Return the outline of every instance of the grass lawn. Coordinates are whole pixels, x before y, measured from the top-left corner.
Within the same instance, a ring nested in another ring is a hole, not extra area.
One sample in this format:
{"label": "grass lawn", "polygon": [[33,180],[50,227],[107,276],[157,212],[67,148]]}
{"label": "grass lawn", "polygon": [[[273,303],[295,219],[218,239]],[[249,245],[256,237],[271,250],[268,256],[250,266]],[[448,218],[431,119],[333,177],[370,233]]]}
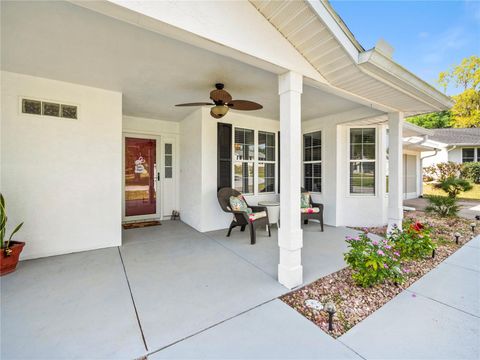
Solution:
{"label": "grass lawn", "polygon": [[[473,184],[472,183],[473,187],[470,191],[466,192],[460,194],[458,198],[460,199],[471,200],[480,200],[480,184]],[[424,182],[423,187],[423,194],[426,195],[438,195],[445,196],[447,195],[443,190],[434,188],[431,184],[425,184]]]}

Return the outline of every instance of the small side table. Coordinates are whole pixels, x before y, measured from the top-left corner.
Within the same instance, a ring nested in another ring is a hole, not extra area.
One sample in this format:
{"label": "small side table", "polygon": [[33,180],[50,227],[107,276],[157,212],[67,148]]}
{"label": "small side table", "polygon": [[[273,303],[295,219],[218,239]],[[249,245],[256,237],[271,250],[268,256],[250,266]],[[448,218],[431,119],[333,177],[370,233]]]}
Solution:
{"label": "small side table", "polygon": [[267,208],[268,215],[270,224],[276,224],[278,229],[279,224],[280,208],[280,204],[279,202],[271,201],[262,201],[258,203],[259,206],[263,206]]}

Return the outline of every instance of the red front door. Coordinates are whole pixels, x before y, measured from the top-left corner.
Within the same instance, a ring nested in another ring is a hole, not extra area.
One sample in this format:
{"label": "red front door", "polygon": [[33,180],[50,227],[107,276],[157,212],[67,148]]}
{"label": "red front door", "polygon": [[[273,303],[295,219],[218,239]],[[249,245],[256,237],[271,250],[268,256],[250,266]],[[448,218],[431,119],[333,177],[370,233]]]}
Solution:
{"label": "red front door", "polygon": [[157,173],[156,166],[156,139],[125,137],[125,217],[131,216],[152,215],[157,214],[157,198],[156,179]]}

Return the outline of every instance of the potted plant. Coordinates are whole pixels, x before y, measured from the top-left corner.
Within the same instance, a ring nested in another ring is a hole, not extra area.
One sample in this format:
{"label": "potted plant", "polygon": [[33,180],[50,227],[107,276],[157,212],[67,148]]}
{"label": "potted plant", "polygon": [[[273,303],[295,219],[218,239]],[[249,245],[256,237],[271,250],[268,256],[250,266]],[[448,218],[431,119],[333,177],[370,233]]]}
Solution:
{"label": "potted plant", "polygon": [[0,262],[0,276],[13,272],[18,264],[19,256],[25,244],[26,243],[22,242],[12,241],[14,234],[18,232],[22,226],[23,222],[16,226],[12,232],[8,240],[5,240],[6,236],[6,228],[7,222],[6,207],[4,197],[0,192]]}

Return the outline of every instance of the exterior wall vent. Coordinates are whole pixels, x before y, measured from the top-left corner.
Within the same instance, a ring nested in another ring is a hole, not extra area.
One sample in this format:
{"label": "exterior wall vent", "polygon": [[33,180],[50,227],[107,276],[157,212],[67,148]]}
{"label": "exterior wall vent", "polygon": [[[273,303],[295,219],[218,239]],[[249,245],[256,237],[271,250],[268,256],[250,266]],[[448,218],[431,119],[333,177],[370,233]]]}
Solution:
{"label": "exterior wall vent", "polygon": [[70,119],[78,119],[78,106],[74,105],[61,104],[56,102],[36,100],[30,99],[22,98],[21,103],[21,112],[24,114],[41,115],[46,116],[67,118]]}

